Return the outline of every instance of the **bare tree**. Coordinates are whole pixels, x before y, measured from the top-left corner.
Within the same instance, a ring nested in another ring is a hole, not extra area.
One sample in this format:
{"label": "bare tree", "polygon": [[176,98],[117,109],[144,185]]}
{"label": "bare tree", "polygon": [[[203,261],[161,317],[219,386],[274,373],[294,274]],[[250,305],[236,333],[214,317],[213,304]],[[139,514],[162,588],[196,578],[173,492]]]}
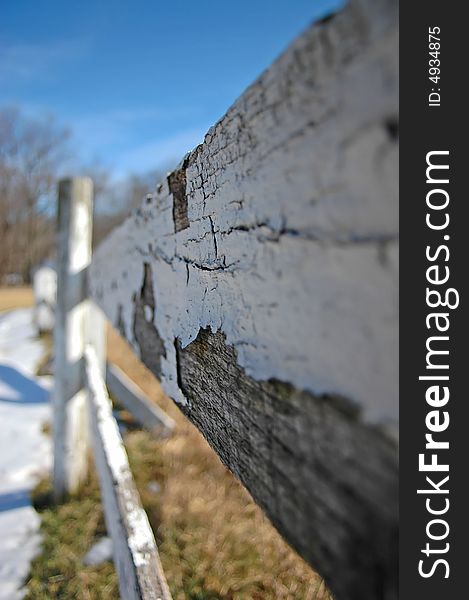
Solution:
{"label": "bare tree", "polygon": [[[56,181],[71,153],[69,131],[58,124],[52,116],[29,117],[15,107],[0,109],[0,283],[7,273],[19,273],[25,281],[29,281],[32,267],[51,254],[54,247],[54,231],[56,192]],[[165,169],[157,169],[141,174],[132,174],[118,181],[112,181],[108,169],[101,164],[94,162],[74,170],[90,177],[94,180],[95,197],[94,244],[98,244],[111,230],[122,222],[132,209],[139,205],[148,193],[152,192],[165,175]]]}
{"label": "bare tree", "polygon": [[[162,169],[154,169],[144,173],[128,175],[125,179],[115,182],[104,178],[100,170],[96,174],[100,183],[95,189],[96,196],[93,238],[93,243],[96,247],[113,229],[124,221],[132,209],[138,207],[146,196],[155,190],[156,186],[164,177],[166,171]],[[91,176],[95,181],[96,177],[92,172]]]}
{"label": "bare tree", "polygon": [[0,277],[11,271],[19,272],[28,282],[32,266],[46,256],[51,250],[53,243],[53,223],[55,203],[55,182],[60,169],[68,155],[69,132],[57,124],[53,117],[47,115],[36,118],[26,116],[17,107],[0,109]]}

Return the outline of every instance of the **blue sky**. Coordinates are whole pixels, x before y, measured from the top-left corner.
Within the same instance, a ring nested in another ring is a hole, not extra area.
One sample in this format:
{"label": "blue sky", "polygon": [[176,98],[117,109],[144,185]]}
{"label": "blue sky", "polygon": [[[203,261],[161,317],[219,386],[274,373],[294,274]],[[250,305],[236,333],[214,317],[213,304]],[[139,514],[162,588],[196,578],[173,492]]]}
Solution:
{"label": "blue sky", "polygon": [[72,3],[65,0],[0,0],[0,105],[18,105],[28,113],[53,112],[62,124],[71,128],[81,162],[87,164],[98,163],[110,169],[115,177],[165,166],[180,159],[184,153],[201,141],[205,132],[226,110],[237,97],[310,22],[343,4],[340,0],[239,0],[232,2],[202,0],[195,2],[144,0],[84,0]]}

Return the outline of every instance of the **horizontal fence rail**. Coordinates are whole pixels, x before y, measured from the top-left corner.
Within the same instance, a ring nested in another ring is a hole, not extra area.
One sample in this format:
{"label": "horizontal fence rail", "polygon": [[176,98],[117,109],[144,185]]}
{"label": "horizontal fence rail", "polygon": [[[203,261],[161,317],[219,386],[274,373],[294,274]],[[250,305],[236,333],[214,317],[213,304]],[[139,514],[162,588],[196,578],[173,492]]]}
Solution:
{"label": "horizontal fence rail", "polygon": [[171,434],[175,425],[174,421],[154,403],[149,400],[138,386],[120,369],[115,365],[108,363],[106,371],[106,385],[110,392],[115,398],[132,416],[142,427],[156,434],[160,437],[165,437]]}
{"label": "horizontal fence rail", "polygon": [[123,225],[111,234],[91,259],[92,185],[86,177],[62,181],[59,188],[58,288],[55,314],[54,487],[58,501],[77,488],[86,473],[90,428],[84,409],[88,400],[92,439],[122,598],[170,598],[153,535],[137,494],[105,384],[142,425],[167,435],[174,425],[114,366],[106,370],[103,311],[235,475],[239,478],[288,542],[325,578],[337,600],[393,600],[397,599],[398,389],[398,139],[397,2],[393,0],[350,0],[343,10],[306,30],[239,99]]}
{"label": "horizontal fence rail", "polygon": [[338,600],[389,600],[397,597],[398,258],[398,136],[397,2],[390,0],[351,0],[342,11],[308,29],[240,98],[135,213],[100,246],[90,267],[91,295],[192,422],[200,429],[222,460],[243,483],[287,540],[326,578]]}
{"label": "horizontal fence rail", "polygon": [[127,456],[117,423],[112,414],[112,405],[108,395],[97,355],[92,347],[88,346],[85,351],[86,373],[89,408],[95,460],[100,483],[106,525],[113,543],[113,558],[119,581],[121,597],[126,600],[172,600],[161,565],[154,536],[134,483]]}

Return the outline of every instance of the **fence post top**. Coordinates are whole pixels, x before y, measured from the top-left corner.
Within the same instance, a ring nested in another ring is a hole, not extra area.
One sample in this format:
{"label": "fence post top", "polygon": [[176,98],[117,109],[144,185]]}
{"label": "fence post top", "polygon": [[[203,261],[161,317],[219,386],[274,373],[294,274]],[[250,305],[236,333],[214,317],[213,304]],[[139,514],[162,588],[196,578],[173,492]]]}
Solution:
{"label": "fence post top", "polygon": [[60,179],[58,183],[59,199],[63,196],[62,195],[70,193],[74,191],[78,191],[83,194],[92,194],[93,190],[93,182],[91,178],[87,176],[80,176],[76,177],[65,177]]}
{"label": "fence post top", "polygon": [[87,183],[92,185],[92,181],[91,177],[87,176],[66,176],[59,179],[59,185],[71,183],[78,183],[78,182],[82,183],[87,182]]}

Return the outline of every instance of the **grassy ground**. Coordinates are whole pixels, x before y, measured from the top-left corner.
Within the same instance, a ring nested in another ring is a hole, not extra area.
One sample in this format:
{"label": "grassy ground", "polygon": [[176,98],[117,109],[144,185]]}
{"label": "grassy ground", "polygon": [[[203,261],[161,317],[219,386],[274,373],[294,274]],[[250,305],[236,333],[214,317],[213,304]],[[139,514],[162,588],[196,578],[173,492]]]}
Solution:
{"label": "grassy ground", "polygon": [[82,563],[83,556],[89,549],[95,539],[107,534],[101,507],[99,488],[93,472],[79,495],[59,507],[54,507],[50,498],[49,481],[41,481],[34,494],[34,502],[41,516],[42,552],[32,563],[30,575],[27,584],[26,600],[46,600],[58,598],[65,600],[109,600],[119,598],[117,579],[112,563],[106,562],[99,566],[85,567]]}
{"label": "grassy ground", "polygon": [[[163,393],[159,384],[114,331],[110,329],[108,342],[109,359],[121,368],[156,402],[177,421],[176,431],[170,439],[158,442],[148,440],[146,434],[139,432],[132,433],[126,440],[131,462],[137,461],[133,469],[143,502],[158,536],[162,562],[176,600],[187,598],[198,600],[217,598],[236,599],[286,599],[325,600],[329,598],[321,579],[298,557],[280,537],[246,491],[223,465],[204,439]],[[148,483],[153,479],[159,482],[162,490],[157,494],[149,492]]]}
{"label": "grassy ground", "polygon": [[[164,569],[174,600],[242,600],[283,599],[328,600],[329,596],[321,581],[282,541],[244,491],[209,452],[197,447],[184,449],[184,442],[173,440],[165,453],[160,452],[161,442],[157,442],[144,432],[136,431],[127,434],[126,443],[132,467],[143,502],[156,536]],[[42,483],[35,496],[42,519],[43,552],[33,563],[28,584],[27,600],[43,600],[54,598],[85,600],[113,600],[119,597],[115,571],[110,563],[86,568],[80,560],[96,539],[106,534],[96,478],[93,473],[81,494],[58,508],[52,507],[48,497],[49,491],[47,482]],[[173,472],[174,460],[183,465]]]}
{"label": "grassy ground", "polygon": [[[298,557],[280,537],[244,489],[225,468],[203,438],[163,393],[159,384],[114,331],[110,329],[108,337],[108,359],[123,369],[148,395],[176,420],[176,431],[169,440],[156,440],[141,430],[128,431],[125,441],[138,489],[156,536],[163,565],[174,600],[332,600],[322,580]],[[42,518],[43,552],[33,563],[28,583],[27,600],[44,600],[54,598],[85,600],[113,600],[118,597],[117,579],[112,564],[108,563],[95,567],[84,567],[80,560],[96,539],[106,534],[96,478],[93,472],[81,494],[58,508],[49,503],[48,482],[41,482],[35,495],[36,504]],[[0,293],[1,308],[3,289]]]}
{"label": "grassy ground", "polygon": [[32,306],[33,302],[33,295],[31,287],[25,287],[0,287],[0,311],[9,310],[15,308],[20,308]]}

